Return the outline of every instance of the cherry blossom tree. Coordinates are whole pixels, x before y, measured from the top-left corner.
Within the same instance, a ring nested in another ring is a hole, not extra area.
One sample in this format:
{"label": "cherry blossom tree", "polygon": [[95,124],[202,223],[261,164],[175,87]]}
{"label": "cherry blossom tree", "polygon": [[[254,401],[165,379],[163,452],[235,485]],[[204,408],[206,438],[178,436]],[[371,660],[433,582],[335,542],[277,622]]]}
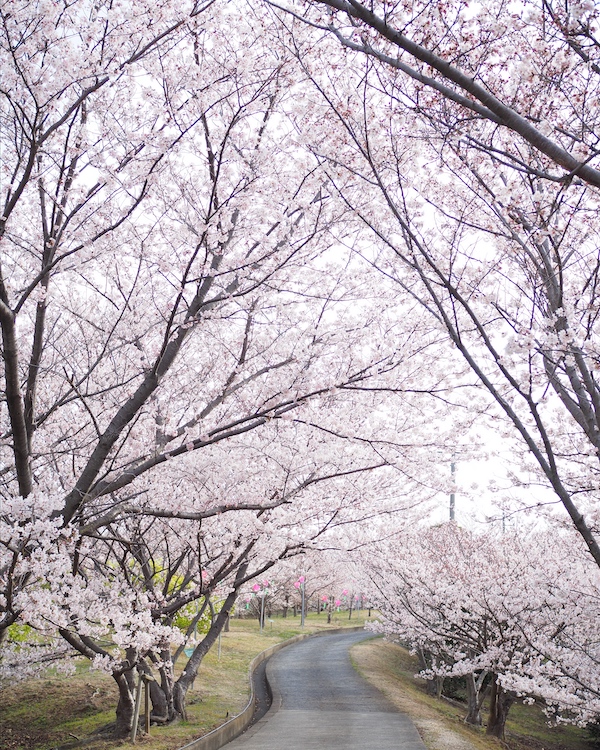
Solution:
{"label": "cherry blossom tree", "polygon": [[[310,441],[306,451],[298,451],[303,432],[286,422],[261,432],[266,445],[240,438],[230,441],[225,449],[216,445],[201,464],[193,454],[178,466],[171,464],[160,480],[172,489],[159,508],[138,508],[140,516],[104,525],[91,548],[89,565],[98,566],[100,560],[118,561],[123,579],[149,599],[153,621],[163,628],[173,628],[181,612],[197,606],[199,616],[218,587],[223,601],[205,637],[195,645],[179,678],[174,678],[174,665],[185,643],[173,651],[170,644],[178,639],[163,637],[158,657],[140,651],[143,669],[156,669],[161,679],[151,688],[155,720],[169,720],[185,715],[185,695],[197,676],[202,660],[224,625],[241,588],[262,580],[278,561],[308,550],[335,522],[360,519],[360,490],[367,486],[382,486],[386,479],[365,478],[388,468],[374,452],[369,462],[362,445],[351,454],[342,447],[333,455],[330,447]],[[88,619],[72,623],[65,637],[75,645],[79,644]],[[231,494],[244,498],[246,510],[220,512]],[[128,709],[125,724],[130,724],[129,712],[133,707],[133,684],[128,685],[125,692]],[[210,510],[201,510],[202,502],[189,499],[200,491],[203,498],[210,498]],[[335,484],[338,491],[323,498],[330,484]],[[112,673],[118,677],[123,662],[119,659]],[[149,480],[149,493],[156,485]],[[320,500],[320,513],[314,514]],[[91,651],[78,650],[91,657]]]}
{"label": "cherry blossom tree", "polygon": [[[303,549],[301,554],[282,561],[273,571],[269,588],[269,603],[272,608],[279,608],[287,615],[287,611],[292,606],[295,614],[300,610],[302,598],[300,586],[304,586],[306,611],[327,612],[327,621],[331,622],[331,609],[333,604],[347,585],[347,552],[340,550],[322,549],[321,541],[318,537],[313,540],[310,548]],[[353,527],[355,531],[362,525],[360,515],[357,515],[356,523]],[[336,541],[340,541],[339,534],[335,533]],[[370,525],[370,518],[366,523]],[[328,533],[324,537],[331,537]]]}
{"label": "cherry blossom tree", "polygon": [[598,633],[596,625],[599,578],[593,559],[575,552],[571,531],[565,535],[535,531],[499,535],[469,532],[452,523],[404,535],[381,549],[372,567],[366,569],[379,593],[378,606],[383,617],[378,628],[391,637],[410,643],[415,650],[428,654],[428,664],[422,664],[424,678],[464,675],[467,679],[468,721],[479,723],[484,696],[489,692],[490,706],[487,733],[502,737],[510,705],[517,699],[542,699],[546,711],[556,719],[584,724],[597,718],[600,711],[598,699]]}
{"label": "cherry blossom tree", "polygon": [[[119,687],[118,732],[130,726],[134,670],[158,669],[162,683],[153,690],[157,718],[185,712],[185,692],[244,583],[312,540],[342,535],[353,521],[416,504],[435,490],[420,474],[427,461],[413,452],[447,440],[450,430],[422,430],[421,394],[430,389],[438,398],[431,419],[446,413],[442,395],[453,377],[452,367],[436,366],[444,340],[411,301],[398,300],[390,288],[373,291],[368,270],[346,241],[347,208],[329,195],[328,174],[294,127],[297,87],[304,85],[292,56],[266,28],[272,12],[260,6],[243,16],[235,5],[162,2],[133,15],[129,4],[77,1],[68,5],[22,2],[1,11],[0,54],[2,63],[0,324],[2,329],[1,556],[0,642],[7,642],[5,668],[18,668],[33,653],[11,639],[15,622],[24,621],[49,643],[57,633],[76,650],[111,671]],[[207,606],[217,590],[225,593],[225,603],[176,684],[167,652],[182,639],[175,618],[191,606]],[[390,410],[381,403],[385,395],[402,403]]]}
{"label": "cherry blossom tree", "polygon": [[[145,674],[156,673],[159,678],[151,684],[154,721],[166,722],[185,715],[185,694],[197,676],[202,660],[221,630],[241,589],[264,577],[279,560],[300,554],[310,557],[311,551],[341,540],[339,530],[362,523],[370,530],[375,513],[407,512],[421,488],[413,484],[404,501],[395,496],[400,466],[392,464],[389,445],[387,458],[382,460],[382,447],[370,446],[370,460],[365,445],[366,435],[352,441],[345,437],[316,439],[313,428],[296,420],[275,420],[249,442],[244,435],[199,453],[189,452],[179,463],[169,462],[161,472],[160,483],[148,476],[146,494],[138,481],[138,491],[151,497],[149,506],[139,500],[123,513],[113,510],[79,528],[80,537],[63,570],[54,569],[50,581],[38,574],[45,585],[27,587],[18,598],[26,620],[48,639],[58,632],[75,650],[112,674],[119,688],[116,729],[121,735],[130,730],[134,707],[135,681],[133,667]],[[205,636],[194,645],[178,678],[174,668],[199,619],[217,595],[222,601]],[[232,494],[245,499],[236,510],[225,499]],[[165,487],[164,498],[155,499],[156,487]],[[380,422],[376,429],[379,441],[385,437]],[[44,591],[43,608],[38,600],[40,588]],[[263,438],[262,448],[255,438]]]}
{"label": "cherry blossom tree", "polygon": [[[447,334],[481,384],[474,408],[485,410],[502,437],[517,436],[521,445],[519,474],[551,487],[598,565],[600,557],[597,535],[599,446],[596,323],[598,266],[596,136],[597,129],[598,53],[596,9],[587,2],[524,2],[518,5],[490,3],[363,4],[355,0],[325,0],[273,8],[281,22],[281,34],[315,88],[297,119],[298,131],[317,133],[311,148],[327,167],[332,191],[368,232],[376,249],[364,242],[358,249],[387,279],[395,279],[399,292],[417,298]],[[484,391],[490,397],[487,408],[481,401]],[[311,38],[301,24],[317,30]],[[317,121],[328,125],[316,130]]]}

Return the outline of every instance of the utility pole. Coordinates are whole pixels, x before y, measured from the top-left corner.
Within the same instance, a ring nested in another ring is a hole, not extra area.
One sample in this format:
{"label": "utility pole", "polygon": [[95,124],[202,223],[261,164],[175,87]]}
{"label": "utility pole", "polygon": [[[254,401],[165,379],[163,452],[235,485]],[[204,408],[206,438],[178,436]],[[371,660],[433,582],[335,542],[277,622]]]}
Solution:
{"label": "utility pole", "polygon": [[[450,495],[449,516],[450,521],[455,521],[455,494],[453,491]],[[452,461],[451,464],[452,487],[454,490],[455,484],[456,463]]]}

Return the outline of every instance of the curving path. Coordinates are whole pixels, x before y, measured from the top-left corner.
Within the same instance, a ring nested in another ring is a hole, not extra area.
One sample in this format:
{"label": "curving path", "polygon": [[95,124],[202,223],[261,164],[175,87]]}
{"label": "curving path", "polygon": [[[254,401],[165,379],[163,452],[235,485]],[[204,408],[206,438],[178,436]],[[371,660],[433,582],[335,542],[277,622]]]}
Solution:
{"label": "curving path", "polygon": [[267,675],[273,690],[273,705],[266,715],[245,733],[227,745],[227,750],[340,750],[424,750],[425,746],[408,716],[399,713],[387,699],[358,675],[351,665],[348,650],[354,643],[373,636],[363,632],[351,632],[347,634],[331,635],[311,638],[285,648],[270,659],[267,668]]}

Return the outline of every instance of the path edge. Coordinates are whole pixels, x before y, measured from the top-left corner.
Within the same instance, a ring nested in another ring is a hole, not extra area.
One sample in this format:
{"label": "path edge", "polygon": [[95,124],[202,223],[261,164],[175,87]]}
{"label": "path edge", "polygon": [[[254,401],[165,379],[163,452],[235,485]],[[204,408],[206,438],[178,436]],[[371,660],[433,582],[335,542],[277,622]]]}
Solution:
{"label": "path edge", "polygon": [[[281,649],[308,638],[339,634],[364,630],[364,626],[336,628],[312,633],[300,634],[289,639],[273,645],[260,653],[252,660],[249,669],[250,695],[247,705],[241,712],[220,726],[203,736],[183,746],[177,750],[217,750],[243,733],[251,723],[255,709],[254,673],[257,667]],[[268,686],[269,688],[268,677],[266,677]]]}

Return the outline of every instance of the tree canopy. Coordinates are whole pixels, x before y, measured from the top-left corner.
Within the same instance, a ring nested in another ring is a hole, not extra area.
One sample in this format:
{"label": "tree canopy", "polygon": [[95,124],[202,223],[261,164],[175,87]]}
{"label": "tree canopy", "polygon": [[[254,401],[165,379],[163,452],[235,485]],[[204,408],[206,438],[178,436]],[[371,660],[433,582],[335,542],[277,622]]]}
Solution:
{"label": "tree canopy", "polygon": [[[30,673],[34,663],[75,651],[111,672],[119,687],[118,731],[124,735],[132,722],[134,671],[162,671],[152,698],[157,721],[185,715],[185,692],[239,594],[281,561],[309,558],[315,549],[362,550],[368,563],[375,543],[412,527],[425,536],[431,499],[451,489],[439,462],[478,454],[466,431],[476,423],[511,445],[516,484],[526,475],[552,492],[563,511],[538,509],[538,516],[564,536],[569,575],[585,577],[580,601],[593,602],[600,557],[599,518],[600,396],[598,381],[598,107],[600,62],[596,8],[586,1],[363,3],[353,0],[161,2],[133,7],[130,2],[20,0],[0,9],[0,321],[3,365],[0,386],[0,661],[4,675]],[[214,612],[211,627],[189,661],[185,679],[174,681],[172,664],[186,638],[191,609]],[[501,689],[548,695],[520,660],[521,680],[486,663]],[[567,683],[581,673],[584,691],[595,691],[588,644],[584,663],[569,663],[563,642],[559,662]],[[452,531],[441,546],[454,554],[467,538]],[[551,577],[552,557],[539,553],[531,565]],[[32,631],[32,649],[12,636],[23,623]],[[420,579],[427,590],[426,549],[422,549]],[[532,554],[524,540],[514,554],[522,561]],[[391,592],[404,573],[389,566]]]}

